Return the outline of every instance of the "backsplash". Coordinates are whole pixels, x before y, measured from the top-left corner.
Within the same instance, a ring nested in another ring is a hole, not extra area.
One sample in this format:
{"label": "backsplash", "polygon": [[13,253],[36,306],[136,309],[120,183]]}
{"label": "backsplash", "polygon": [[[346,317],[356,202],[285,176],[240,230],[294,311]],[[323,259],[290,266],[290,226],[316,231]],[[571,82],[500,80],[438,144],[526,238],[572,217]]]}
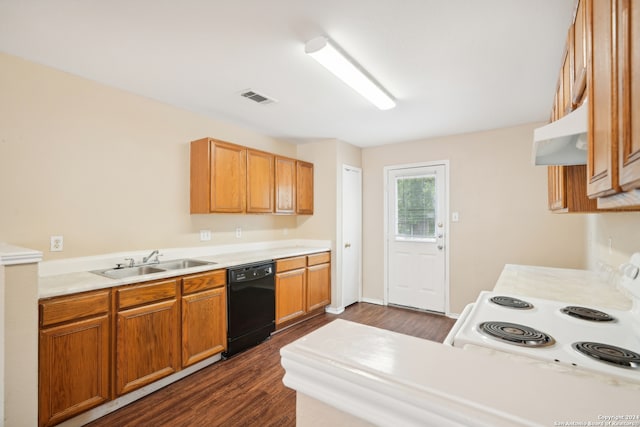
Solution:
{"label": "backsplash", "polygon": [[640,251],[640,212],[614,212],[589,215],[586,222],[587,244],[587,268],[593,270],[600,270],[604,264],[615,268],[628,261],[632,253]]}

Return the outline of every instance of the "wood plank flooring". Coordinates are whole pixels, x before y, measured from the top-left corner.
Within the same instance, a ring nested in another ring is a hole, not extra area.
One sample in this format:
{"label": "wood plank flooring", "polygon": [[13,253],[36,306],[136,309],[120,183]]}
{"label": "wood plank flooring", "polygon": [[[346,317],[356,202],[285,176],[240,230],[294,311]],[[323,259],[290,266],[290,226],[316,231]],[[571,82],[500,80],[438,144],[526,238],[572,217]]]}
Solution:
{"label": "wood plank flooring", "polygon": [[267,341],[228,360],[218,362],[100,419],[87,425],[93,427],[134,426],[138,427],[147,426],[226,426],[295,427],[295,391],[284,386],[282,382],[284,370],[280,364],[280,348],[319,327],[339,318],[439,342],[443,340],[455,321],[443,316],[393,307],[387,307],[364,303],[357,303],[347,308],[341,315],[323,314],[275,334]]}

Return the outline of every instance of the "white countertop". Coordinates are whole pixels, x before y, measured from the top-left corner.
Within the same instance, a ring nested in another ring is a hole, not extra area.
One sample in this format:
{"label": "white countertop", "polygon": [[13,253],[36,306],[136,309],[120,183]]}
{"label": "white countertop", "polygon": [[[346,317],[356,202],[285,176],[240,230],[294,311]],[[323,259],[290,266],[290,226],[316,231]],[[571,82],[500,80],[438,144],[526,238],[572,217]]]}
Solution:
{"label": "white countertop", "polygon": [[12,265],[41,262],[42,258],[42,252],[26,248],[8,244],[4,242],[0,242],[0,265]]}
{"label": "white countertop", "polygon": [[[281,349],[282,363],[286,371],[283,381],[289,387],[350,414],[380,426],[529,426],[538,425],[551,426],[566,422],[599,423],[609,416],[631,415],[639,417],[640,390],[609,386],[592,378],[568,375],[520,361],[475,351],[469,351],[343,320],[334,321]],[[640,418],[634,418],[634,425],[640,425]]]}
{"label": "white countertop", "polygon": [[[182,270],[174,270],[158,273],[129,277],[122,279],[111,279],[89,272],[93,270],[115,267],[116,262],[121,262],[128,254],[116,254],[94,257],[89,257],[41,263],[39,286],[39,298],[45,298],[70,294],[159,279],[232,267],[244,264],[303,255],[331,250],[330,243],[313,241],[308,243],[300,242],[286,246],[252,245],[225,247],[198,248],[194,250],[184,249],[170,249],[160,250],[164,255],[162,262],[174,259],[188,258],[216,263]],[[142,255],[135,253],[136,259]]]}
{"label": "white countertop", "polygon": [[595,305],[600,307],[627,310],[631,309],[632,304],[631,300],[623,291],[619,290],[607,274],[586,270],[568,269],[507,264],[504,268],[494,288],[494,292],[510,295],[520,295],[586,305]]}

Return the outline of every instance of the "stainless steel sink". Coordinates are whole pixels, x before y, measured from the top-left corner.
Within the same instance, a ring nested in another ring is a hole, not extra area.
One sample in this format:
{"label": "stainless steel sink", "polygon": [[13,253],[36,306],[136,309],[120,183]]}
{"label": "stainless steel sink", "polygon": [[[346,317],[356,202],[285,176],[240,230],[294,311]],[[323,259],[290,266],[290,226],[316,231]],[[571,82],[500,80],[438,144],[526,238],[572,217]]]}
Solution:
{"label": "stainless steel sink", "polygon": [[116,279],[149,274],[158,273],[166,271],[166,270],[159,268],[155,266],[137,266],[139,267],[118,268],[114,268],[103,270],[92,271],[93,273],[101,275],[110,278]]}
{"label": "stainless steel sink", "polygon": [[215,264],[215,262],[211,262],[189,259],[182,259],[178,260],[162,262],[156,265],[156,267],[161,268],[167,270],[174,270],[183,269],[202,266],[207,265]]}
{"label": "stainless steel sink", "polygon": [[215,262],[211,262],[188,259],[177,259],[179,260],[168,261],[156,264],[121,268],[113,268],[102,270],[96,270],[90,272],[109,278],[118,279],[149,274],[158,273],[174,270],[186,269],[200,266],[216,264]]}

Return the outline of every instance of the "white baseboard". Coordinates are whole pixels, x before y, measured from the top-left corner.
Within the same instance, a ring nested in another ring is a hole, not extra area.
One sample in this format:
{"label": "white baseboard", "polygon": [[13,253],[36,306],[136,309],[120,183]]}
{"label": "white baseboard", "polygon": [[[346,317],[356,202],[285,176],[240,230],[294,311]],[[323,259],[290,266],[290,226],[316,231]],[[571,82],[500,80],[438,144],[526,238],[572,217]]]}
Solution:
{"label": "white baseboard", "polygon": [[345,308],[343,306],[337,307],[328,306],[325,308],[325,312],[331,314],[338,315],[344,312]]}

